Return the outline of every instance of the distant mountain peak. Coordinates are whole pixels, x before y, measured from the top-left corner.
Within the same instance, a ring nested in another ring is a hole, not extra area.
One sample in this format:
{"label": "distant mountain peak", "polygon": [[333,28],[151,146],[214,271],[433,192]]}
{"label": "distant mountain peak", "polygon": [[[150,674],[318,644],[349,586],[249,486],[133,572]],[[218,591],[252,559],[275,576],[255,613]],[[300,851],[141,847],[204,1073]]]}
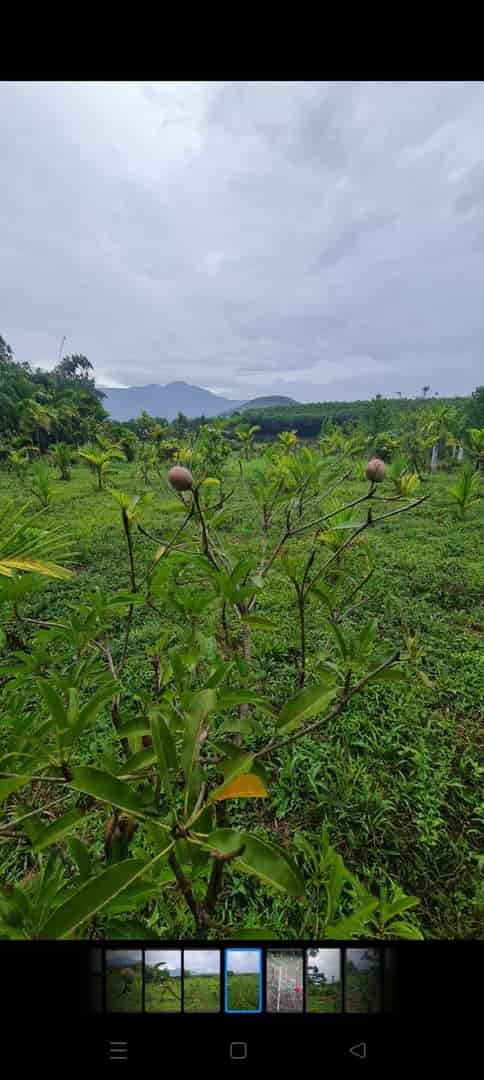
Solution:
{"label": "distant mountain peak", "polygon": [[233,400],[214,393],[208,389],[191,384],[183,380],[176,380],[164,385],[152,383],[142,386],[134,386],[125,388],[99,387],[105,395],[103,406],[115,420],[124,421],[137,418],[144,410],[151,415],[173,420],[180,411],[189,418],[203,417],[227,416],[236,411],[273,405],[282,405],[297,404],[294,399],[280,395],[261,397],[247,401]]}

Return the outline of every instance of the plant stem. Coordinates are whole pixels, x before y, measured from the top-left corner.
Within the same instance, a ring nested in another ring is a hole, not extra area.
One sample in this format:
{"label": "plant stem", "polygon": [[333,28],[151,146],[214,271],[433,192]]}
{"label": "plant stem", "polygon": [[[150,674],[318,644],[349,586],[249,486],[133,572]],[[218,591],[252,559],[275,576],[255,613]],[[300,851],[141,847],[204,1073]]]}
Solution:
{"label": "plant stem", "polygon": [[281,740],[267,743],[267,746],[256,752],[253,758],[258,758],[281,748],[292,742],[309,734],[323,723],[329,721],[344,710],[351,698],[363,688],[372,677],[394,664],[400,657],[399,650],[386,661],[382,663],[379,667],[368,673],[351,689],[343,694],[342,698],[335,705],[326,716],[315,721],[306,727]]}

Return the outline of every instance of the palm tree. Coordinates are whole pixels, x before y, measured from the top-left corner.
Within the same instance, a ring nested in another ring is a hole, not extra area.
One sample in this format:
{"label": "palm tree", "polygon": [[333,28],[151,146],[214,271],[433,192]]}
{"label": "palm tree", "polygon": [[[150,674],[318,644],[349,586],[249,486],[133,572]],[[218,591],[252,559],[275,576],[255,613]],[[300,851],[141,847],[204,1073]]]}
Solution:
{"label": "palm tree", "polygon": [[26,518],[26,511],[32,505],[28,502],[16,511],[12,503],[6,505],[0,516],[0,576],[14,578],[19,571],[39,574],[44,576],[66,580],[73,577],[73,572],[59,565],[50,559],[64,559],[69,557],[71,545],[63,527],[39,528],[36,524],[38,513]]}
{"label": "palm tree", "polygon": [[98,491],[103,489],[105,476],[113,459],[126,460],[123,452],[115,447],[110,448],[98,453],[91,451],[78,451],[78,456],[87,462],[96,474],[98,482]]}
{"label": "palm tree", "polygon": [[255,425],[241,424],[236,430],[237,439],[239,439],[241,452],[247,462],[249,459],[249,455],[253,445],[255,435],[260,429],[260,425]]}
{"label": "palm tree", "polygon": [[70,447],[64,442],[59,442],[55,444],[52,452],[52,456],[54,464],[59,470],[61,480],[68,481],[70,478],[70,466],[72,459],[72,452]]}
{"label": "palm tree", "polygon": [[436,472],[438,461],[444,454],[446,448],[452,446],[457,445],[457,440],[449,425],[455,420],[455,410],[450,406],[441,404],[436,406],[427,414],[423,427],[423,432],[425,437],[429,440],[429,444],[432,448],[432,455],[430,468],[431,472]]}
{"label": "palm tree", "polygon": [[49,433],[56,418],[56,414],[53,409],[31,398],[27,398],[22,401],[19,419],[19,430],[25,434],[32,438],[36,435],[39,451],[42,451],[40,431]]}
{"label": "palm tree", "polygon": [[449,493],[456,502],[458,506],[460,516],[463,518],[468,509],[479,499],[478,487],[479,485],[479,477],[476,471],[473,470],[472,465],[469,463],[463,466],[459,473],[457,483],[449,489]]}
{"label": "palm tree", "polygon": [[243,478],[242,458],[248,463],[250,452],[253,446],[255,434],[260,430],[260,425],[250,425],[243,423],[236,428],[236,435],[239,441],[241,457],[240,456],[239,463],[240,477]]}
{"label": "palm tree", "polygon": [[481,474],[484,474],[484,428],[471,428],[467,430],[472,453],[475,457],[476,469],[480,470]]}

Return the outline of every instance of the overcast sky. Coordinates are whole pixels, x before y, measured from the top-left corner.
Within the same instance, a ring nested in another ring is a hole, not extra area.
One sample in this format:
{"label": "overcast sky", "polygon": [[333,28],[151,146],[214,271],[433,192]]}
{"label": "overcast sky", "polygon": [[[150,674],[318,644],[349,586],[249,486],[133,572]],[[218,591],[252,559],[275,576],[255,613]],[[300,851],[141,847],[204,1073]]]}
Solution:
{"label": "overcast sky", "polygon": [[18,358],[46,368],[55,365],[62,336],[66,335],[65,353],[82,352],[89,356],[101,385],[138,385],[183,379],[235,398],[282,392],[303,400],[379,392],[418,393],[424,382],[437,392],[470,392],[483,377],[484,305],[484,82],[294,83],[4,82],[0,84],[0,330]]}
{"label": "overcast sky", "polygon": [[184,950],[184,965],[185,973],[190,972],[194,974],[220,974],[220,954],[218,950]]}
{"label": "overcast sky", "polygon": [[241,974],[244,973],[259,973],[261,965],[261,955],[259,950],[228,950],[226,957],[226,970]]}

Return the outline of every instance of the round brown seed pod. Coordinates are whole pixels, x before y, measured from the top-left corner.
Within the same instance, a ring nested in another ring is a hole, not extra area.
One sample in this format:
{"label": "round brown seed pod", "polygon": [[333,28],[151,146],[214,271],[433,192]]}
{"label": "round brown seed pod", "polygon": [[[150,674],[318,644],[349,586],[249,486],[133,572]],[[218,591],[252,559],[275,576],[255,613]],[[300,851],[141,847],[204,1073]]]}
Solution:
{"label": "round brown seed pod", "polygon": [[384,480],[385,470],[385,463],[380,459],[375,457],[370,460],[366,469],[366,478],[373,483],[379,483]]}
{"label": "round brown seed pod", "polygon": [[182,466],[175,466],[168,472],[168,479],[171,485],[178,491],[187,491],[192,489],[193,483],[193,478],[190,470]]}

